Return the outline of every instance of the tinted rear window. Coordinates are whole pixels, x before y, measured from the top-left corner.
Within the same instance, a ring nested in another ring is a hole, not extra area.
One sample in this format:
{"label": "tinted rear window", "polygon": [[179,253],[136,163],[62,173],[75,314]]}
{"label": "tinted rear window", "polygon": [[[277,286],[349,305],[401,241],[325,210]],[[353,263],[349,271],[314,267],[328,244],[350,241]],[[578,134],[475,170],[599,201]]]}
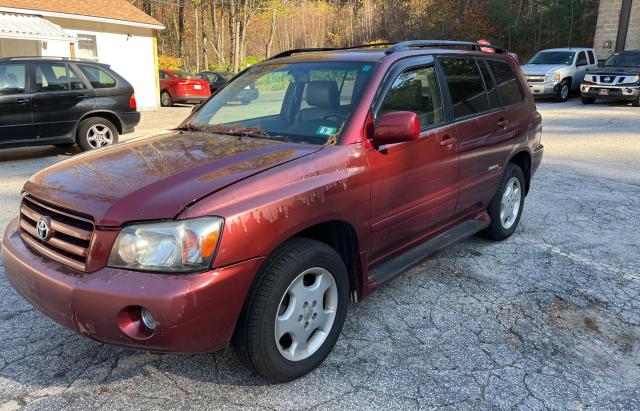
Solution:
{"label": "tinted rear window", "polygon": [[478,65],[479,65],[488,95],[490,107],[492,109],[499,107],[499,105],[495,83],[487,66],[485,62],[481,60],[478,60]]}
{"label": "tinted rear window", "polygon": [[474,59],[466,58],[442,58],[440,61],[445,75],[447,84],[451,97],[455,119],[487,111],[489,107],[487,96],[479,69]]}
{"label": "tinted rear window", "polygon": [[112,88],[116,86],[116,80],[109,74],[105,70],[95,66],[86,65],[78,64],[78,67],[87,78],[93,87],[97,89],[102,88]]}
{"label": "tinted rear window", "polygon": [[493,72],[496,81],[499,94],[502,104],[506,106],[519,103],[523,101],[523,96],[514,73],[511,67],[508,63],[500,61],[490,60],[489,64]]}

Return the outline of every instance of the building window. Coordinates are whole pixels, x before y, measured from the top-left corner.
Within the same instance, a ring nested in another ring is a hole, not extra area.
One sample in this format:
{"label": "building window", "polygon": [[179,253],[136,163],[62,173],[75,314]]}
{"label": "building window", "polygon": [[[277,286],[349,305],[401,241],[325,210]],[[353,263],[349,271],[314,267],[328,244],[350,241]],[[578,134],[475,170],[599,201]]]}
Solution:
{"label": "building window", "polygon": [[98,60],[97,48],[96,43],[96,35],[78,34],[78,57],[83,59]]}

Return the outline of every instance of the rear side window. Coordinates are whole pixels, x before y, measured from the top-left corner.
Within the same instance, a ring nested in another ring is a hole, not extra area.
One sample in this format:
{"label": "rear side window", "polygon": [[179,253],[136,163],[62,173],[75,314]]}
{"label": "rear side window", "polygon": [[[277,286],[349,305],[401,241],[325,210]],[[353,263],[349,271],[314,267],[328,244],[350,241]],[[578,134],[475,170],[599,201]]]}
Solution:
{"label": "rear side window", "polygon": [[592,50],[588,50],[587,53],[589,61],[589,64],[595,64],[595,58],[594,54]]}
{"label": "rear side window", "polygon": [[104,70],[98,67],[94,66],[79,64],[78,66],[79,68],[87,78],[91,84],[93,88],[99,89],[106,88],[112,88],[116,86],[116,80],[109,74]]}
{"label": "rear side window", "polygon": [[499,108],[499,103],[495,83],[489,70],[485,62],[481,60],[478,60],[478,64],[480,68],[485,85],[489,100],[490,109]]}
{"label": "rear side window", "polygon": [[26,76],[26,65],[23,63],[9,63],[7,64],[0,64],[0,95],[4,95],[21,94],[25,92]]}
{"label": "rear side window", "polygon": [[69,76],[66,63],[36,63],[36,68],[35,72],[36,76],[36,88],[38,92],[44,92],[67,91],[69,90]]}
{"label": "rear side window", "polygon": [[500,61],[490,60],[489,64],[493,72],[497,86],[501,102],[505,106],[516,104],[522,102],[524,99],[516,77],[511,67],[508,63]]}
{"label": "rear side window", "polygon": [[434,67],[426,67],[412,68],[400,74],[394,81],[386,95],[378,111],[378,116],[395,111],[411,111],[417,114],[420,120],[421,130],[445,122],[442,99]]}
{"label": "rear side window", "polygon": [[445,74],[447,84],[452,100],[454,115],[456,119],[463,117],[480,113],[489,109],[489,105],[482,78],[477,65],[474,59],[466,58],[441,58],[440,62]]}
{"label": "rear side window", "polygon": [[69,67],[69,75],[70,85],[72,90],[81,90],[86,89],[86,85],[84,83],[78,75],[73,67]]}

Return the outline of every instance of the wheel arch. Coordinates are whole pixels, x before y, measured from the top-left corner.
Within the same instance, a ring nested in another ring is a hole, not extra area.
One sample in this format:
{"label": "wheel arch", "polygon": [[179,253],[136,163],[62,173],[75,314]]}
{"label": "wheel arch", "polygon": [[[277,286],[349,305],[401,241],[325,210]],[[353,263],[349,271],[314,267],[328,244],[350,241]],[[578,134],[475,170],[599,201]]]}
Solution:
{"label": "wheel arch", "polygon": [[525,179],[525,196],[529,192],[531,177],[531,155],[527,150],[523,150],[516,153],[510,158],[509,163],[513,163],[519,166],[523,172]]}
{"label": "wheel arch", "polygon": [[359,240],[356,232],[354,228],[350,223],[340,220],[332,220],[313,225],[300,231],[290,238],[302,237],[316,240],[326,244],[334,249],[340,256],[347,270],[349,277],[350,292],[361,296],[361,275],[362,269],[359,257]]}
{"label": "wheel arch", "polygon": [[119,134],[123,134],[123,123],[121,119],[115,112],[109,111],[94,111],[87,113],[82,117],[81,117],[76,126],[76,131],[75,129],[74,135],[76,134],[80,123],[85,120],[89,118],[104,118],[108,120],[113,123],[117,130]]}

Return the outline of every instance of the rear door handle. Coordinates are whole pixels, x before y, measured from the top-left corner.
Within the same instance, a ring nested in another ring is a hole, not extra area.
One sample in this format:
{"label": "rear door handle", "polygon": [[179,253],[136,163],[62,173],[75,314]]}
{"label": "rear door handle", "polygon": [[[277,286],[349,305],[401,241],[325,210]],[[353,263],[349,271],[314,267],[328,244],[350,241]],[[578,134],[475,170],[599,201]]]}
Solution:
{"label": "rear door handle", "polygon": [[509,120],[503,119],[499,121],[498,120],[497,126],[504,129],[505,128],[509,125]]}
{"label": "rear door handle", "polygon": [[16,103],[23,104],[29,102],[29,98],[19,98],[15,100]]}
{"label": "rear door handle", "polygon": [[83,99],[87,97],[88,96],[84,94],[80,94],[75,97],[78,99]]}
{"label": "rear door handle", "polygon": [[456,141],[456,139],[455,137],[451,137],[447,135],[446,135],[442,137],[439,144],[442,146],[449,146],[453,145]]}

